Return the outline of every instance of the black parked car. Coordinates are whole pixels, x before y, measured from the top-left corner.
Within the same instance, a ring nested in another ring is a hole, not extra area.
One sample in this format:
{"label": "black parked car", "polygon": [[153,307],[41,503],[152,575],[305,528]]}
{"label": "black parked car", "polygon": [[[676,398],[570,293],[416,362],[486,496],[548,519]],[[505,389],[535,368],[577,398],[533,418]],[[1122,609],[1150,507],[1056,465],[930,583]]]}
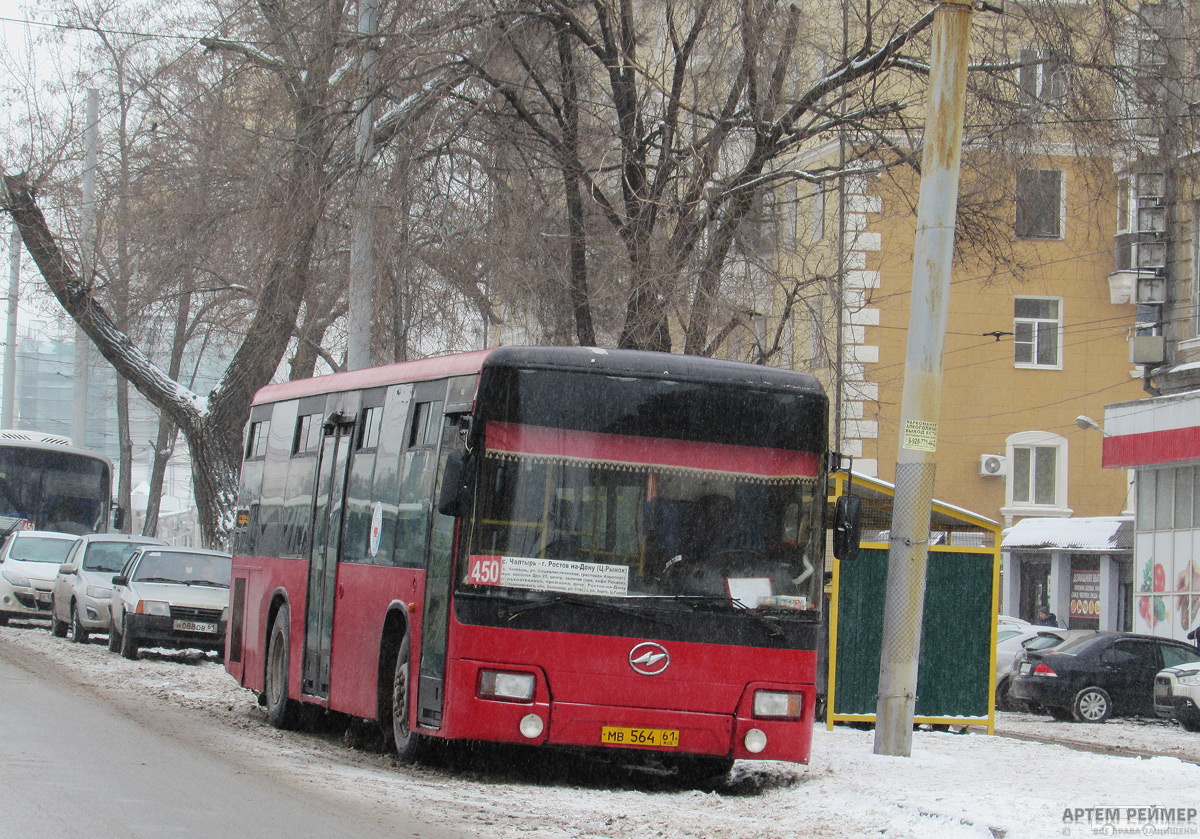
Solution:
{"label": "black parked car", "polygon": [[1057,719],[1085,722],[1101,722],[1114,714],[1153,716],[1153,692],[1155,675],[1163,668],[1200,660],[1200,650],[1189,644],[1152,636],[1129,633],[1102,632],[1063,645],[1052,650],[1028,653],[1009,689],[1010,697],[1044,709]]}

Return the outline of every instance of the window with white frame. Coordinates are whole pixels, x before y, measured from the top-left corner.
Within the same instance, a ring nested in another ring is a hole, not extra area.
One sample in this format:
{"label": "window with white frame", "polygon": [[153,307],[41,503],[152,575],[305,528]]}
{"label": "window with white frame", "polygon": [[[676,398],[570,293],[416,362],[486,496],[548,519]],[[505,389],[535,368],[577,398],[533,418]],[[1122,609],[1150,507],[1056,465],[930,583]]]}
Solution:
{"label": "window with white frame", "polygon": [[1014,362],[1017,367],[1061,368],[1062,303],[1060,298],[1040,297],[1015,297],[1014,302]]}
{"label": "window with white frame", "polygon": [[1043,105],[1061,100],[1065,97],[1067,76],[1066,64],[1054,50],[1042,47],[1022,47],[1019,54],[1021,65],[1019,72],[1019,100],[1022,105]]}
{"label": "window with white frame", "polygon": [[1059,435],[1042,431],[1030,431],[1011,435],[1006,442],[1006,453],[1009,465],[1006,489],[1006,513],[1036,513],[1069,515],[1070,511],[1067,507],[1067,440]]}
{"label": "window with white frame", "polygon": [[1014,230],[1017,237],[1024,239],[1059,239],[1063,237],[1063,221],[1065,193],[1064,186],[1064,171],[1056,169],[1018,169],[1016,173],[1015,192],[1016,205]]}

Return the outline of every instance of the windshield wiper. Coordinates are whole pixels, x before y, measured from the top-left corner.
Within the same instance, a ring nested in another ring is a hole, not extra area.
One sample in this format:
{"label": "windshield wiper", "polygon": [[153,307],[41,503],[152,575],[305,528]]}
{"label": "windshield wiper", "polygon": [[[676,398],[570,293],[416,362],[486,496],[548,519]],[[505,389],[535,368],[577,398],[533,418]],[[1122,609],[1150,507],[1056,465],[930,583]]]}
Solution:
{"label": "windshield wiper", "polygon": [[613,612],[625,615],[638,617],[656,623],[665,623],[661,619],[649,614],[644,610],[632,606],[594,600],[568,595],[556,595],[545,599],[531,602],[525,601],[526,605],[509,612],[507,620],[511,620],[526,613],[557,605],[568,605]]}
{"label": "windshield wiper", "polygon": [[207,586],[228,588],[228,584],[206,579],[190,579],[182,581],[185,585],[203,585]]}
{"label": "windshield wiper", "polygon": [[144,577],[135,579],[134,582],[166,583],[171,584],[179,584],[180,581],[173,579],[162,577]]}
{"label": "windshield wiper", "polygon": [[651,597],[665,599],[690,604],[694,611],[701,606],[713,606],[722,607],[721,611],[731,610],[752,619],[770,631],[771,635],[780,635],[781,631],[777,622],[771,620],[757,610],[747,607],[740,601],[725,595],[699,594],[667,594],[665,595],[653,595]]}

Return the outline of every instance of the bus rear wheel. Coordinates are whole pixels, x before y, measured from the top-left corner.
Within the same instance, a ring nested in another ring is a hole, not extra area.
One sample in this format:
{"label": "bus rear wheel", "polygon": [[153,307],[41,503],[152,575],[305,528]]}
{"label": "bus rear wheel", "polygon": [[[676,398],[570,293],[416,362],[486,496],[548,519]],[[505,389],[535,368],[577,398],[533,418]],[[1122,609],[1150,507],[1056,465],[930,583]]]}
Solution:
{"label": "bus rear wheel", "polygon": [[265,678],[264,693],[268,722],[274,727],[280,729],[290,729],[294,727],[297,715],[295,704],[288,696],[288,680],[290,656],[290,612],[287,605],[282,605],[278,611],[271,625],[269,636]]}
{"label": "bus rear wheel", "polygon": [[397,754],[403,763],[415,763],[422,756],[425,737],[411,730],[408,722],[411,697],[410,649],[411,643],[410,635],[406,632],[400,642],[394,673],[392,689],[391,715],[392,732]]}

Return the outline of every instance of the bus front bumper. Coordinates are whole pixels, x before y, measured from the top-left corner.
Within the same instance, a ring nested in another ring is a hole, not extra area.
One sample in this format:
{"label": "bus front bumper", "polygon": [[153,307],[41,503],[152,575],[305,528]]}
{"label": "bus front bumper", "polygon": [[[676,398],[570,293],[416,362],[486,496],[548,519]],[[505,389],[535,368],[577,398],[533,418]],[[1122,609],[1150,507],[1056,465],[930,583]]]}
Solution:
{"label": "bus front bumper", "polygon": [[[643,750],[666,753],[808,763],[810,755],[816,697],[815,686],[751,683],[745,687],[735,709],[724,713],[553,701],[543,672],[537,668],[527,668],[537,679],[537,688],[529,702],[505,701],[481,697],[476,689],[478,677],[463,673],[449,692],[453,708],[439,734],[443,737],[564,747]],[[752,713],[755,692],[763,689],[797,694],[803,697],[799,716],[790,719],[760,718]]]}

